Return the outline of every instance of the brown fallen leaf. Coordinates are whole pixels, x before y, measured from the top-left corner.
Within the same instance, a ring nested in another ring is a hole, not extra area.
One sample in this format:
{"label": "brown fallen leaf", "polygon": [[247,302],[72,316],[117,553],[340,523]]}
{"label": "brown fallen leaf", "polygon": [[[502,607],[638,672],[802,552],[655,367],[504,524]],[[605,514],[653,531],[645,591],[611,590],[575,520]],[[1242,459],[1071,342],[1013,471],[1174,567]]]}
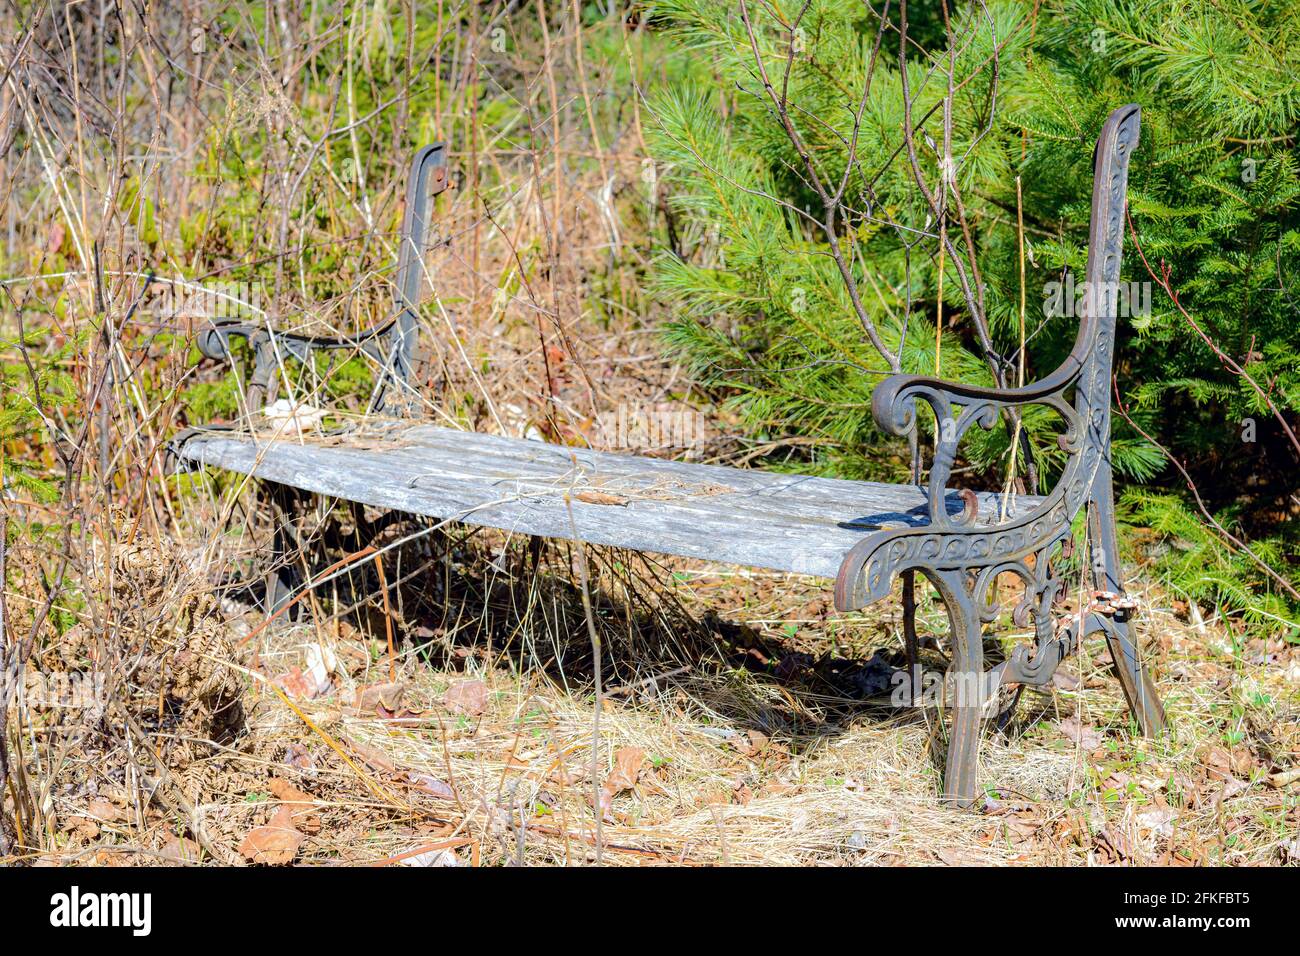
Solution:
{"label": "brown fallen leaf", "polygon": [[396,773],[397,767],[384,753],[375,748],[370,747],[343,737],[344,742],[373,769],[382,773]]}
{"label": "brown fallen leaf", "polygon": [[[134,854],[125,853],[106,848],[96,851],[94,861],[97,866],[110,867],[126,867],[134,864]],[[38,861],[37,865],[41,865]]]}
{"label": "brown fallen leaf", "polygon": [[422,791],[443,799],[455,800],[455,793],[449,784],[429,774],[412,771],[408,773],[408,779],[411,784]]}
{"label": "brown fallen leaf", "polygon": [[1057,726],[1068,738],[1078,744],[1083,750],[1090,751],[1094,750],[1101,746],[1104,741],[1104,736],[1095,728],[1082,725],[1077,715],[1058,720]]}
{"label": "brown fallen leaf", "polygon": [[573,497],[577,500],[587,503],[602,505],[608,505],[625,507],[629,504],[628,499],[620,496],[592,490],[584,490],[576,493]]}
{"label": "brown fallen leaf", "polygon": [[448,688],[443,697],[443,704],[451,713],[472,716],[481,715],[487,707],[487,690],[485,685],[480,679],[456,682]]}
{"label": "brown fallen leaf", "polygon": [[579,785],[588,779],[588,767],[584,760],[578,760],[570,764],[560,759],[548,779],[553,782],[563,787]]}
{"label": "brown fallen leaf", "polygon": [[87,815],[101,822],[115,822],[126,818],[125,811],[112,802],[101,798],[90,800],[87,810]]}
{"label": "brown fallen leaf", "polygon": [[99,836],[100,828],[97,822],[88,816],[73,815],[66,818],[64,822],[64,829],[73,834],[92,840]]}
{"label": "brown fallen leaf", "polygon": [[1221,747],[1209,747],[1200,755],[1201,763],[1207,770],[1212,779],[1225,780],[1233,778],[1233,762],[1231,754]]}
{"label": "brown fallen leaf", "polygon": [[1234,778],[1229,778],[1223,782],[1221,793],[1221,799],[1225,800],[1230,799],[1250,789],[1251,785],[1249,781],[1245,781]]}
{"label": "brown fallen leaf", "polygon": [[1257,762],[1249,748],[1243,746],[1235,748],[1230,754],[1232,770],[1236,776],[1246,778],[1251,777]]}
{"label": "brown fallen leaf", "polygon": [[297,803],[314,805],[315,798],[296,787],[284,778],[274,777],[268,782],[268,788],[276,798],[285,803]]}
{"label": "brown fallen leaf", "polygon": [[282,865],[292,862],[306,835],[293,826],[293,810],[284,804],[276,812],[267,825],[252,829],[245,837],[238,851],[253,864]]}
{"label": "brown fallen leaf", "polygon": [[1269,775],[1267,779],[1269,786],[1277,789],[1281,789],[1300,781],[1300,768],[1294,768],[1289,770],[1283,771]]}
{"label": "brown fallen leaf", "polygon": [[950,848],[941,848],[933,852],[944,865],[961,867],[984,865],[987,861],[982,857],[962,849],[954,847]]}
{"label": "brown fallen leaf", "polygon": [[355,709],[358,714],[371,715],[377,712],[381,707],[391,713],[397,711],[401,706],[405,691],[405,685],[400,682],[388,682],[359,688],[356,695]]}
{"label": "brown fallen leaf", "polygon": [[167,861],[175,863],[199,863],[202,857],[202,850],[199,844],[189,838],[172,834],[159,852],[160,857]]}
{"label": "brown fallen leaf", "polygon": [[379,704],[376,708],[375,713],[381,720],[408,721],[418,720],[424,715],[424,711],[420,710],[415,710],[405,707],[394,710],[387,709],[383,704]]}
{"label": "brown fallen leaf", "polygon": [[1031,820],[1013,817],[1008,817],[1003,820],[1005,837],[1011,844],[1018,844],[1029,842],[1039,830],[1039,824]]}
{"label": "brown fallen leaf", "polygon": [[1120,828],[1107,824],[1102,829],[1096,836],[1096,844],[1116,862],[1132,858],[1135,852],[1133,844],[1126,833]]}
{"label": "brown fallen leaf", "polygon": [[408,721],[421,715],[425,711],[412,709],[402,705],[402,699],[406,694],[406,686],[401,681],[384,684],[373,684],[359,689],[356,693],[356,704],[353,710],[362,717],[372,717],[376,715],[385,721]]}
{"label": "brown fallen leaf", "polygon": [[601,789],[600,798],[600,810],[603,815],[608,815],[613,798],[623,791],[632,789],[636,784],[645,761],[645,752],[640,747],[623,747],[614,753],[614,766]]}
{"label": "brown fallen leaf", "polygon": [[305,833],[316,833],[320,831],[319,806],[312,796],[296,788],[287,781],[280,778],[273,778],[269,783],[269,788],[274,796],[282,802],[282,808],[287,807],[291,811],[291,823]]}
{"label": "brown fallen leaf", "polygon": [[1106,790],[1113,790],[1119,793],[1127,791],[1132,780],[1131,775],[1118,770],[1109,773],[1101,782],[1102,788]]}
{"label": "brown fallen leaf", "polygon": [[[335,643],[335,653],[340,666],[347,674],[359,677],[371,667],[371,658],[359,637],[353,636]],[[353,628],[353,635],[357,633]]]}

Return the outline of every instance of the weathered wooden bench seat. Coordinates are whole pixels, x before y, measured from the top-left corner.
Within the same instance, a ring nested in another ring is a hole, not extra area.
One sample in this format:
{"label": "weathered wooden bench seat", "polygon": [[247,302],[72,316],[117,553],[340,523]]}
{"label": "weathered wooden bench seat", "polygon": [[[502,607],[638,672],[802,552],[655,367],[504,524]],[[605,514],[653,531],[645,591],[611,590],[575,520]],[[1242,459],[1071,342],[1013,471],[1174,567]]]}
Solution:
{"label": "weathered wooden bench seat", "polygon": [[[520,533],[804,574],[834,579],[849,551],[868,533],[886,528],[920,527],[930,523],[926,494],[920,487],[830,479],[689,463],[579,449],[424,425],[389,427],[378,441],[372,432],[362,442],[275,440],[217,434],[190,439],[181,452],[187,460],[250,475],[319,494],[378,507]],[[1041,498],[1001,495],[979,495],[982,522],[992,526],[1003,511],[1031,509]],[[965,507],[961,496],[952,492],[946,502],[954,517]]]}
{"label": "weathered wooden bench seat", "polygon": [[[1114,518],[1110,456],[1110,390],[1128,164],[1138,139],[1139,109],[1128,105],[1110,115],[1098,140],[1084,303],[1075,345],[1061,366],[1039,381],[1015,388],[980,388],[902,373],[885,379],[873,390],[873,418],[890,435],[913,436],[921,405],[934,413],[933,450],[924,486],[854,482],[668,461],[453,430],[392,418],[409,395],[429,195],[446,186],[445,147],[436,145],[417,152],[408,183],[394,318],[354,336],[336,339],[297,335],[255,323],[219,322],[200,335],[198,345],[209,358],[230,360],[232,337],[245,337],[254,359],[246,394],[253,409],[270,397],[285,356],[309,363],[321,349],[367,355],[380,369],[370,407],[385,414],[362,430],[320,438],[274,437],[274,428],[190,430],[172,445],[178,459],[255,476],[272,484],[400,512],[536,535],[834,578],[836,608],[850,612],[889,595],[897,577],[904,578],[904,629],[910,657],[916,651],[910,583],[917,572],[928,577],[948,607],[953,691],[939,696],[949,716],[944,797],[962,806],[976,800],[978,747],[990,690],[1048,684],[1058,664],[1091,632],[1105,635],[1126,698],[1143,732],[1153,735],[1163,724],[1163,711],[1141,664],[1122,587]],[[1040,496],[999,496],[949,487],[960,441],[972,426],[990,428],[1015,409],[1044,405],[1062,418],[1064,464],[1054,486]],[[1033,625],[1034,641],[986,669],[983,627],[997,618],[998,579],[1005,574],[1019,579],[1025,590],[1015,616],[1021,626]],[[1079,590],[1058,573],[1059,557],[1073,539],[1072,522],[1085,511],[1090,602],[1066,617],[1053,610],[1060,597]]]}

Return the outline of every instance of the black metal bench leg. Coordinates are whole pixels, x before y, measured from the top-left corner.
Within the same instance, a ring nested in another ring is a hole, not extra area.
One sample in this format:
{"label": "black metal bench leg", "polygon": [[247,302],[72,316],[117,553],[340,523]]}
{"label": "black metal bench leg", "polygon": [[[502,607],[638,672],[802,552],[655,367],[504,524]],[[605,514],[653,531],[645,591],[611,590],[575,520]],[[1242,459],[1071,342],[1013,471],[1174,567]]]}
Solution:
{"label": "black metal bench leg", "polygon": [[274,533],[273,558],[267,581],[267,615],[276,615],[291,598],[296,587],[298,576],[288,557],[292,552],[292,538],[283,526],[278,524]]}
{"label": "black metal bench leg", "polygon": [[910,699],[914,702],[918,700],[922,692],[922,681],[923,675],[916,626],[915,570],[907,570],[901,575],[903,584],[902,589],[903,633],[908,677],[910,684]]}
{"label": "black metal bench leg", "polygon": [[968,573],[960,570],[942,570],[927,573],[936,586],[947,607],[951,629],[952,661],[952,692],[945,703],[950,713],[942,799],[958,807],[970,807],[979,795],[978,771],[978,754],[982,731],[986,678],[983,665],[982,625],[978,605],[972,593]]}
{"label": "black metal bench leg", "polygon": [[[1116,672],[1130,709],[1143,734],[1149,737],[1158,735],[1164,727],[1165,717],[1161,702],[1141,660],[1128,612],[1121,610],[1116,613],[1105,632]],[[1106,592],[1123,593],[1123,588],[1114,513],[1112,481],[1109,466],[1104,463],[1094,481],[1088,527],[1094,587]]]}
{"label": "black metal bench leg", "polygon": [[292,598],[303,581],[296,562],[300,554],[300,543],[291,528],[297,508],[297,495],[285,486],[273,484],[263,486],[266,495],[270,502],[274,525],[271,560],[267,575],[265,604],[268,617],[277,614]]}

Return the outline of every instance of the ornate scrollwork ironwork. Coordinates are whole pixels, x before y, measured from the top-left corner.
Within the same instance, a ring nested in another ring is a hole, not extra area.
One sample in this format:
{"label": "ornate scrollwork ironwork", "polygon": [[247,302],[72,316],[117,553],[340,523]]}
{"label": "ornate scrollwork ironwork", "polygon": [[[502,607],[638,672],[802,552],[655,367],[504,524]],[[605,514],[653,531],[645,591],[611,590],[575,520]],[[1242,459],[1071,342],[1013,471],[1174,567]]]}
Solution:
{"label": "ornate scrollwork ironwork", "polygon": [[[879,531],[865,538],[846,555],[836,582],[835,603],[841,611],[859,608],[887,596],[898,573],[917,570],[936,582],[965,579],[969,588],[961,603],[986,622],[998,614],[993,588],[1000,573],[1012,572],[1024,582],[1026,594],[1016,613],[1021,623],[1035,622],[1034,652],[1020,647],[1001,668],[1007,681],[1043,684],[1079,639],[1077,622],[1056,635],[1049,608],[1061,589],[1051,570],[1051,553],[1069,535],[1071,522],[1088,500],[1102,467],[1109,482],[1109,392],[1129,159],[1138,142],[1140,110],[1132,104],[1112,113],[1098,140],[1087,275],[1080,325],[1072,351],[1059,368],[1038,382],[1017,388],[997,389],[951,383],[930,377],[902,374],[885,379],[873,392],[872,415],[885,432],[906,438],[918,428],[918,404],[924,402],[935,415],[934,451],[926,491],[931,522],[925,526]],[[944,506],[960,441],[974,424],[990,430],[1005,411],[1031,405],[1045,406],[1060,415],[1066,426],[1059,440],[1067,459],[1055,486],[1022,515],[978,515],[973,494],[965,493],[966,509],[950,516]]]}

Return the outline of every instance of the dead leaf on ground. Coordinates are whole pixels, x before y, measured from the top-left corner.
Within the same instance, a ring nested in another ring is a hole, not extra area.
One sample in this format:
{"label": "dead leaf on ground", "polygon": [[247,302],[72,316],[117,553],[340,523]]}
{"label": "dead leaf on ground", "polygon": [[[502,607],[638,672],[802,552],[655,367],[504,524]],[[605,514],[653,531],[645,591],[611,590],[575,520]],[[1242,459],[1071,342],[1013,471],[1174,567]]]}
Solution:
{"label": "dead leaf on ground", "polygon": [[768,748],[769,738],[762,732],[755,729],[749,729],[745,734],[736,736],[729,741],[739,752],[747,756],[754,757],[759,755]]}
{"label": "dead leaf on ground", "polygon": [[1270,786],[1276,789],[1282,789],[1300,781],[1300,767],[1268,775],[1267,781]]}
{"label": "dead leaf on ground", "polygon": [[114,822],[125,819],[126,815],[124,810],[108,800],[98,798],[90,801],[87,810],[87,815],[101,822]]}
{"label": "dead leaf on ground", "polygon": [[934,851],[941,862],[948,866],[977,866],[987,864],[986,860],[982,857],[955,847],[945,847]]}
{"label": "dead leaf on ground", "polygon": [[319,807],[314,797],[296,788],[287,781],[280,778],[273,778],[269,783],[269,788],[274,796],[281,801],[283,806],[290,809],[292,824],[306,833],[317,833],[320,829]]}
{"label": "dead leaf on ground", "polygon": [[382,773],[392,773],[396,771],[397,767],[383,752],[375,748],[364,745],[343,737],[344,742],[373,769]]}
{"label": "dead leaf on ground", "polygon": [[1223,791],[1223,799],[1231,799],[1250,790],[1252,785],[1250,781],[1246,781],[1234,779],[1225,783]]}
{"label": "dead leaf on ground", "polygon": [[632,789],[636,784],[645,761],[645,751],[636,747],[623,747],[614,753],[614,766],[601,789],[600,798],[600,811],[604,816],[608,814],[613,798],[623,791]]}
{"label": "dead leaf on ground", "polygon": [[451,713],[469,716],[477,716],[482,714],[486,708],[487,700],[487,690],[485,684],[480,680],[459,681],[450,686],[444,694],[443,704]]}
{"label": "dead leaf on ground", "polygon": [[1096,842],[1115,862],[1134,857],[1134,849],[1132,842],[1122,830],[1108,824],[1096,836]]}
{"label": "dead leaf on ground", "polygon": [[100,828],[97,822],[90,817],[78,815],[71,815],[64,822],[64,829],[69,832],[83,837],[91,841],[99,836]]}
{"label": "dead leaf on ground", "polygon": [[202,858],[202,849],[198,843],[189,838],[172,834],[159,852],[160,857],[165,860],[176,863],[199,863]]}
{"label": "dead leaf on ground", "polygon": [[579,760],[569,763],[560,759],[548,779],[553,782],[563,787],[578,785],[589,779],[588,766],[585,761]]}
{"label": "dead leaf on ground", "polygon": [[1040,828],[1040,824],[1031,819],[1009,816],[1003,820],[1004,832],[1008,841],[1013,844],[1021,844],[1031,840]]}
{"label": "dead leaf on ground", "polygon": [[427,773],[409,772],[408,779],[411,784],[422,791],[443,799],[454,800],[455,794],[451,786],[439,779]]}
{"label": "dead leaf on ground", "polygon": [[126,867],[134,864],[134,855],[105,848],[97,851],[94,857],[95,865],[106,867]]}
{"label": "dead leaf on ground", "polygon": [[276,812],[268,824],[255,828],[248,833],[239,847],[239,852],[253,864],[282,865],[292,862],[306,836],[293,825],[293,812],[289,805],[283,805]]}
{"label": "dead leaf on ground", "polygon": [[1210,747],[1201,753],[1200,762],[1207,770],[1211,779],[1228,780],[1234,778],[1233,767],[1232,755],[1222,747]]}
{"label": "dead leaf on ground", "polygon": [[1083,750],[1090,751],[1094,750],[1101,746],[1104,741],[1104,735],[1095,728],[1083,725],[1077,716],[1072,716],[1058,721],[1057,726],[1068,738],[1080,746]]}
{"label": "dead leaf on ground", "polygon": [[355,710],[358,714],[368,716],[375,714],[381,707],[390,712],[396,712],[401,706],[405,692],[405,685],[401,682],[386,682],[359,688],[356,693]]}
{"label": "dead leaf on ground", "polygon": [[390,710],[386,708],[381,704],[376,709],[376,716],[383,720],[406,721],[417,720],[423,716],[423,711],[412,710],[408,708],[402,708],[398,710]]}

